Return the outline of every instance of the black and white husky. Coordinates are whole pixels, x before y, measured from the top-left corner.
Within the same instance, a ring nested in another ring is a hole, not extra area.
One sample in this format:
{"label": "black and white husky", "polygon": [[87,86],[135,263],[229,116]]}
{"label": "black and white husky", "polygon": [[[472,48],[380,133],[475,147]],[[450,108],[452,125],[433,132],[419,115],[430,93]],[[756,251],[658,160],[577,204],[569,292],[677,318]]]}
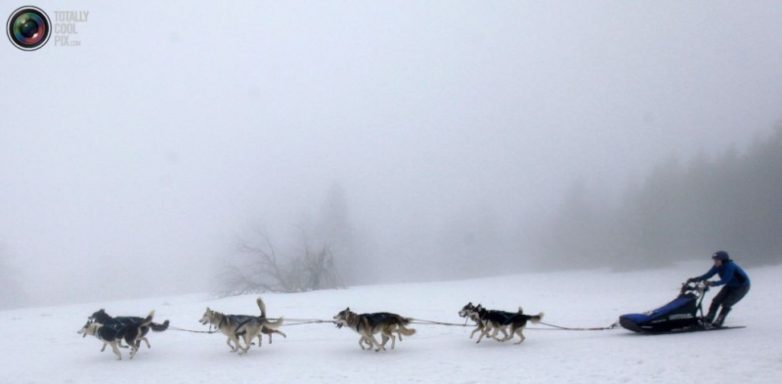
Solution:
{"label": "black and white husky", "polygon": [[[113,317],[108,314],[104,309],[100,309],[92,314],[88,319],[91,321],[99,323],[105,326],[139,326],[139,333],[138,342],[144,341],[148,348],[152,348],[146,336],[150,329],[156,332],[163,332],[169,327],[169,320],[165,320],[162,324],[151,322],[146,325],[142,325],[145,319],[141,317],[129,316],[123,316]],[[119,346],[123,347],[120,340]]]}
{"label": "black and white husky", "polygon": [[[460,316],[469,318],[474,320],[477,319],[477,327],[471,335],[478,331],[482,331],[476,343],[479,343],[483,337],[493,332],[488,336],[498,341],[507,341],[518,335],[520,339],[516,344],[522,343],[525,339],[522,331],[528,322],[537,323],[541,321],[544,315],[542,312],[536,315],[526,315],[520,306],[517,312],[510,312],[495,310],[488,310],[480,305],[474,306],[470,302],[459,312]],[[499,332],[503,332],[503,338],[498,338],[497,336]]]}
{"label": "black and white husky", "polygon": [[131,350],[129,355],[132,360],[139,348],[141,336],[141,328],[149,326],[152,322],[154,315],[154,310],[139,323],[127,324],[121,324],[117,322],[105,324],[96,321],[88,320],[78,333],[83,334],[83,338],[89,335],[94,336],[104,343],[101,351],[104,351],[106,346],[110,345],[118,360],[121,360],[122,356],[118,348],[118,344],[122,339],[127,343]]}

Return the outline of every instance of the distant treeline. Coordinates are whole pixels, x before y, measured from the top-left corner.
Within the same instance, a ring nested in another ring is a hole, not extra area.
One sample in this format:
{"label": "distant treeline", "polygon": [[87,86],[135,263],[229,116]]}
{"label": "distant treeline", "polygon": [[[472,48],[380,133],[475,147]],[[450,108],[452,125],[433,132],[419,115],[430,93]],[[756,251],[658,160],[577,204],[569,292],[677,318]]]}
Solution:
{"label": "distant treeline", "polygon": [[566,197],[557,216],[543,236],[546,252],[550,257],[547,262],[554,265],[561,264],[558,260],[567,260],[573,267],[585,265],[627,267],[664,264],[687,258],[707,259],[713,250],[724,249],[746,264],[779,263],[782,259],[782,125],[769,138],[755,142],[743,155],[734,149],[716,154],[702,153],[686,163],[671,159],[658,165],[641,185],[628,188],[620,205],[611,206],[597,196],[590,195],[583,183],[577,183]]}

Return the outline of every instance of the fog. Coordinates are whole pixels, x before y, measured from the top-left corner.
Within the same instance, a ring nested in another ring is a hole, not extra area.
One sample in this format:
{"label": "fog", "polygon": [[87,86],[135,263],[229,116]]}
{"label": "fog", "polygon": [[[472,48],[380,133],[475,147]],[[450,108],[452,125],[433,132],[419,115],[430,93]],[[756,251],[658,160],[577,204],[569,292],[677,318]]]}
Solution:
{"label": "fog", "polygon": [[[301,247],[302,237],[331,245],[346,284],[447,279],[567,266],[584,256],[565,230],[552,237],[549,226],[568,218],[561,211],[569,196],[590,195],[600,202],[596,215],[621,207],[634,190],[645,189],[655,168],[673,158],[687,165],[700,154],[714,160],[733,150],[739,158],[770,138],[782,114],[782,3],[703,1],[577,2],[334,1],[260,2],[40,2],[36,4],[51,14],[58,9],[89,10],[89,22],[79,26],[80,47],[48,46],[26,53],[1,42],[0,111],[0,276],[6,303],[35,305],[219,290],[225,268],[239,260],[242,246],[269,239],[281,253]],[[705,260],[717,248],[753,251],[727,241],[681,248]],[[646,255],[669,239],[661,236],[636,248],[630,242],[621,252]],[[0,13],[9,15],[19,5],[5,2]],[[768,252],[781,251],[779,242],[763,247]],[[696,210],[688,222],[698,223]]]}

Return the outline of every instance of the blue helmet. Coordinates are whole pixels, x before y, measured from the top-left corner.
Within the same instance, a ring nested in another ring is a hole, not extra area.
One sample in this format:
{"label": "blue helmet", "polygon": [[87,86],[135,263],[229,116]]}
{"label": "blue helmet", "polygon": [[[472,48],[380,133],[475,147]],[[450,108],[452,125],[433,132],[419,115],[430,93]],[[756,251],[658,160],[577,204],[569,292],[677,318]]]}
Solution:
{"label": "blue helmet", "polygon": [[711,255],[713,260],[729,261],[730,259],[729,255],[726,251],[720,250]]}

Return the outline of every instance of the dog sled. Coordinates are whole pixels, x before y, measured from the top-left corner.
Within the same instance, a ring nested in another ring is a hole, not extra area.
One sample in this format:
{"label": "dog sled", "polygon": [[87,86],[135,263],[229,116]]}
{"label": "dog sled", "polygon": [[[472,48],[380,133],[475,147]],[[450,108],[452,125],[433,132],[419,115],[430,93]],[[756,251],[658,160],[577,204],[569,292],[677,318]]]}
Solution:
{"label": "dog sled", "polygon": [[743,326],[730,326],[714,327],[706,324],[703,319],[702,302],[709,287],[701,281],[696,283],[684,283],[679,294],[675,299],[661,307],[644,313],[625,314],[619,317],[619,324],[624,328],[638,333],[651,334],[659,334],[704,331],[744,328]]}

